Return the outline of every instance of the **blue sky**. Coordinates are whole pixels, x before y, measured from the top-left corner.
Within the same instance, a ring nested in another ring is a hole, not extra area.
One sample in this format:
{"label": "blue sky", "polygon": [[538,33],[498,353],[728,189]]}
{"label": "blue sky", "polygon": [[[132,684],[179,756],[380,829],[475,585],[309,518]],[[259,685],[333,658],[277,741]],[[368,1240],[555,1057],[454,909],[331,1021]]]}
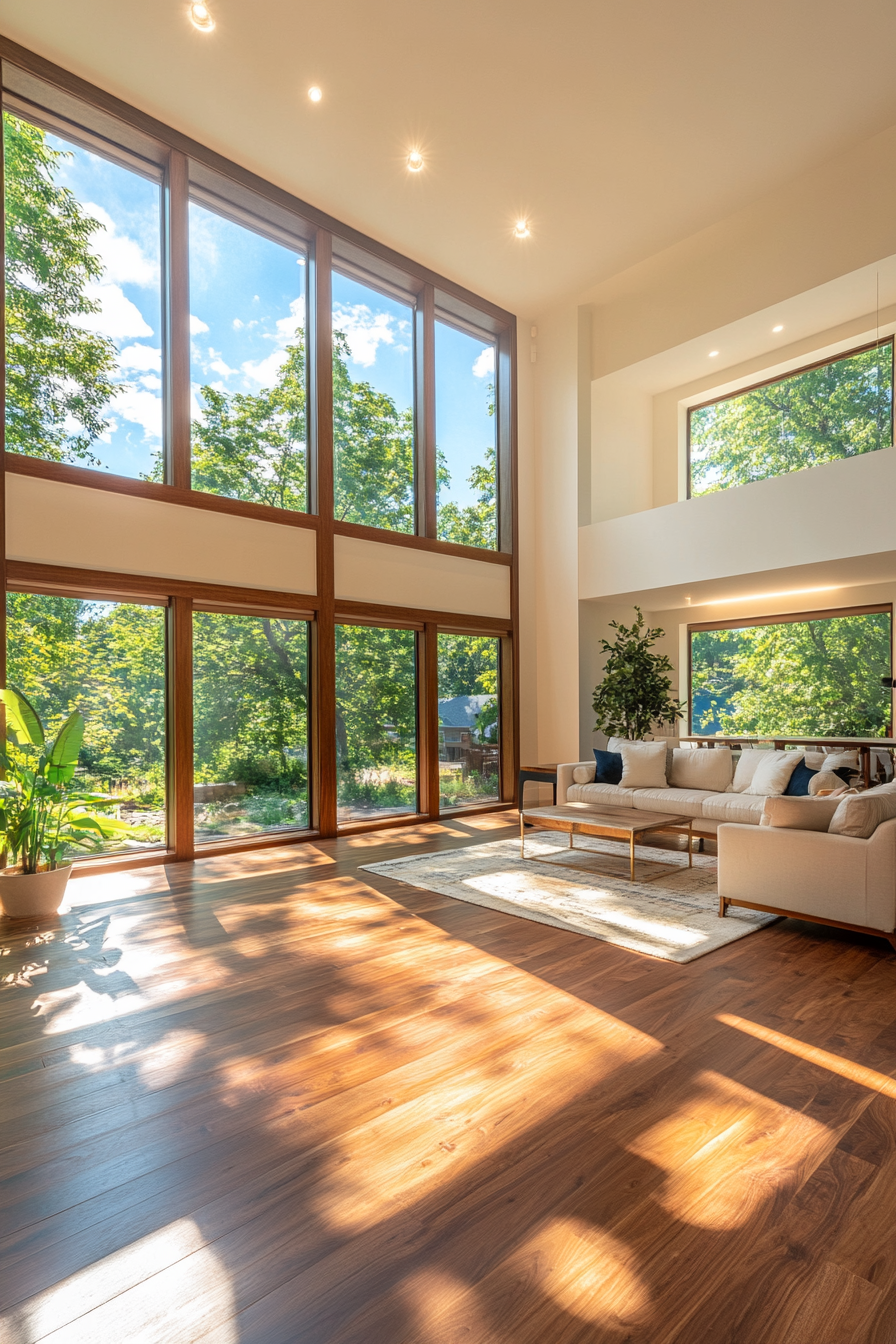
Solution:
{"label": "blue sky", "polygon": [[[111,338],[119,352],[118,382],[124,385],[105,413],[110,428],[92,448],[104,468],[130,477],[148,473],[161,446],[162,423],[160,244],[160,190],[158,184],[52,135],[49,143],[71,154],[58,164],[57,177],[101,225],[92,236],[92,246],[104,262],[104,274],[89,290],[102,309],[82,324]],[[307,265],[305,256],[193,203],[190,208],[191,370],[194,418],[202,414],[201,386],[210,384],[221,391],[255,393],[274,384],[288,345],[305,323]],[[465,505],[475,498],[466,480],[494,440],[494,420],[487,415],[488,387],[494,377],[494,347],[441,322],[436,325],[437,441],[452,474],[451,488],[441,496]],[[334,328],[345,333],[350,350],[349,371],[354,380],[369,382],[404,409],[413,401],[413,315],[410,307],[345,275],[333,273]]]}

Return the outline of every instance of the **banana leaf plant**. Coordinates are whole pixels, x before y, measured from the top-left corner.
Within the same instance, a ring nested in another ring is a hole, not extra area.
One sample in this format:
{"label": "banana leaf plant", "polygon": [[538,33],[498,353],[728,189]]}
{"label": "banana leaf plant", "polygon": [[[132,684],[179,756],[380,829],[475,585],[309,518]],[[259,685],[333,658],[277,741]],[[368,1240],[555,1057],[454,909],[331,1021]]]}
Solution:
{"label": "banana leaf plant", "polygon": [[126,830],[125,824],[101,813],[114,806],[115,799],[81,789],[73,780],[84,733],[84,717],[76,710],[65,720],[53,738],[48,739],[37,711],[22,693],[11,687],[0,691],[0,700],[6,717],[6,741],[0,755],[0,843],[8,866],[19,868],[24,875],[57,868],[70,850],[94,850],[105,840]]}

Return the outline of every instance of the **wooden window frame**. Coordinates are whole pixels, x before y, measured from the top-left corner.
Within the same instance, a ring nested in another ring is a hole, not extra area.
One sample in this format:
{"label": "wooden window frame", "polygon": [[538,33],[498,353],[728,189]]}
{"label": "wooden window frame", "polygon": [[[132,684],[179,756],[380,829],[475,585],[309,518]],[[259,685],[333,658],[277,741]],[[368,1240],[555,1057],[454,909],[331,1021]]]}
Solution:
{"label": "wooden window frame", "polygon": [[[107,93],[0,35],[4,106],[18,116],[31,117],[162,184],[162,324],[166,481],[156,484],[80,466],[7,453],[0,442],[0,527],[5,521],[6,474],[24,475],[117,494],[308,529],[315,534],[317,591],[312,595],[11,560],[0,556],[4,589],[166,604],[167,608],[170,799],[168,848],[154,853],[79,861],[78,868],[113,870],[439,820],[437,636],[446,631],[500,639],[501,802],[448,810],[451,816],[515,807],[519,749],[519,668],[516,654],[519,608],[517,488],[516,319],[511,313],[341,222]],[[308,408],[307,512],[285,510],[191,489],[188,208],[190,197],[275,240],[289,237],[306,252]],[[311,829],[221,842],[194,842],[192,803],[192,613],[194,606],[247,612],[258,611],[309,620],[309,724]],[[334,267],[414,304],[415,456],[415,533],[403,533],[335,520],[333,511],[332,272]],[[418,813],[338,826],[336,812],[335,705],[335,626],[338,621],[413,628],[417,636]],[[437,540],[434,327],[437,318],[496,343],[497,550]],[[334,541],[339,535],[509,567],[510,606],[507,618],[336,599]],[[5,601],[0,612],[0,681],[5,681]],[[0,407],[0,435],[5,427],[5,411]]]}
{"label": "wooden window frame", "polygon": [[[834,355],[810,362],[790,371],[754,382],[736,391],[713,397],[687,407],[686,428],[687,498],[702,498],[692,494],[691,422],[693,413],[711,406],[734,400],[758,389],[786,382],[806,372],[834,364],[873,349],[881,349],[889,344],[891,351],[890,442],[892,446],[894,435],[894,405],[896,394],[896,335],[890,335]],[[759,479],[776,479],[776,477],[763,477]]]}
{"label": "wooden window frame", "polygon": [[[859,615],[885,614],[889,617],[891,628],[891,655],[890,674],[891,680],[893,675],[893,657],[892,652],[894,603],[880,603],[755,617],[735,618],[723,620],[687,624],[687,673],[688,735],[694,737],[700,733],[693,725],[692,666],[693,659],[692,638],[695,633],[783,624],[806,623],[812,621],[835,619]],[[893,725],[894,694],[891,686],[890,695],[890,724]],[[788,734],[768,735],[769,740]]]}

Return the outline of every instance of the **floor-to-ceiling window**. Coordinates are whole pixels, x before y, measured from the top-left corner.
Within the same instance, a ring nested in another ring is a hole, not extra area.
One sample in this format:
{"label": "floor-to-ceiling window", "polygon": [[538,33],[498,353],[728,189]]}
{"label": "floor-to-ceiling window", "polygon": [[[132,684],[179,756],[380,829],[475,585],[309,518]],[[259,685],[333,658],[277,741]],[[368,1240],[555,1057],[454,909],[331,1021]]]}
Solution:
{"label": "floor-to-ceiling window", "polygon": [[[4,58],[7,493],[12,521],[29,518],[25,541],[7,561],[9,680],[25,680],[51,719],[76,701],[88,721],[78,776],[110,796],[123,827],[113,850],[168,847],[178,856],[296,836],[510,802],[513,796],[515,584],[512,518],[514,318],[498,308],[174,134],[41,64],[24,72]],[[464,702],[469,720],[461,753],[448,744],[440,701]]]}

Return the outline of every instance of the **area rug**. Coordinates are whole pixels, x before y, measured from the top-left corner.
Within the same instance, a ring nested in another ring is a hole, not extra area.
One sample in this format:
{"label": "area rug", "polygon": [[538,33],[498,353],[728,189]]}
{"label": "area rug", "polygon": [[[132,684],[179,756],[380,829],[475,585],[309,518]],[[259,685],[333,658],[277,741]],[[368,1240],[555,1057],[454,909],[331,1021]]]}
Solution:
{"label": "area rug", "polygon": [[[540,861],[520,860],[519,840],[506,840],[434,854],[410,856],[365,866],[367,870],[427,890],[516,916],[576,932],[640,953],[679,963],[687,963],[775,922],[780,917],[744,909],[730,909],[725,919],[718,918],[717,861],[713,856],[694,854],[694,868],[687,868],[687,853],[638,845],[637,857],[679,869],[651,881],[628,882],[629,860],[627,843],[579,836],[571,853],[564,838],[542,833],[526,836],[526,852]],[[638,876],[646,872],[639,862]]]}

